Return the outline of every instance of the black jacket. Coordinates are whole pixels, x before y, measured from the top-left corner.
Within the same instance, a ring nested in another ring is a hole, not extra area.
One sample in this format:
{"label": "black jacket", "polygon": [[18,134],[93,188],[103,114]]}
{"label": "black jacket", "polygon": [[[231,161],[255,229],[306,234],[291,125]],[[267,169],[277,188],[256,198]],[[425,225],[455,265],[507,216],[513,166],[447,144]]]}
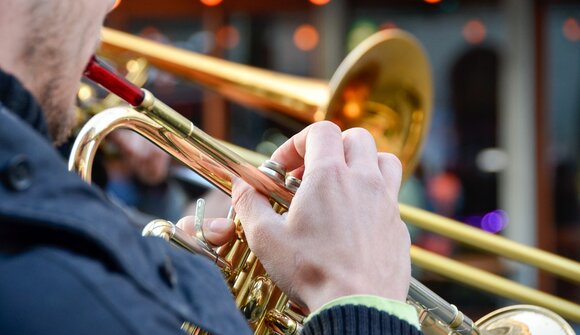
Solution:
{"label": "black jacket", "polygon": [[[170,247],[162,239],[144,238],[121,210],[110,202],[99,190],[86,184],[76,175],[67,171],[65,163],[51,145],[41,109],[29,93],[12,77],[0,71],[0,334],[176,334],[183,321],[189,321],[214,334],[251,334],[244,319],[235,306],[221,274],[209,261]],[[306,326],[306,331],[312,334],[329,334],[368,333],[372,327],[386,327],[401,334],[409,334],[414,328],[396,318],[369,308],[349,306],[334,308],[321,314]],[[381,330],[376,333],[391,334]]]}

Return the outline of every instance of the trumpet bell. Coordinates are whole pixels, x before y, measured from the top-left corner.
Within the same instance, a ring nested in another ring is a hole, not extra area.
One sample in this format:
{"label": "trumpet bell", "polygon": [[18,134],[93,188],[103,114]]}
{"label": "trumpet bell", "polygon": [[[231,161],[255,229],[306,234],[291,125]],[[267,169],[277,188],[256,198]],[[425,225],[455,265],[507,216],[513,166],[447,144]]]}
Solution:
{"label": "trumpet bell", "polygon": [[485,316],[476,322],[481,334],[490,335],[539,335],[543,334],[558,335],[574,335],[575,333],[569,324],[561,317],[557,314],[547,309],[538,306],[528,305],[514,305],[499,309]]}

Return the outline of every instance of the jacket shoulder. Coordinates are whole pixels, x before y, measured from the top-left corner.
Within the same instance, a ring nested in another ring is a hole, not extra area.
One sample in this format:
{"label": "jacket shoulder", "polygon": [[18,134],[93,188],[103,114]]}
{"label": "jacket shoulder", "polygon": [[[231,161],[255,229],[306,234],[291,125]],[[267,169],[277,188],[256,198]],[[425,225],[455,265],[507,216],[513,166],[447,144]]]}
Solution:
{"label": "jacket shoulder", "polygon": [[151,301],[151,298],[141,292],[123,276],[111,272],[100,263],[85,257],[71,254],[65,250],[48,247],[40,247],[22,253],[0,256],[0,334],[136,334],[156,332],[160,334],[174,332],[180,325],[176,317]]}

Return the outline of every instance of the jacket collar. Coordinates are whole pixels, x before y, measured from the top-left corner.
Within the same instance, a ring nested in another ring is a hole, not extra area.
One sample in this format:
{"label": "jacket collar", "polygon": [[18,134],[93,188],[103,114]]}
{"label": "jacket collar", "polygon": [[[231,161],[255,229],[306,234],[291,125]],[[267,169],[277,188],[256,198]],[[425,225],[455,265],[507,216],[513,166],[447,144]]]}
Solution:
{"label": "jacket collar", "polygon": [[28,124],[49,141],[51,140],[49,135],[47,126],[43,112],[40,106],[36,100],[32,95],[22,84],[17,78],[5,72],[0,69],[0,103],[17,115],[21,119]]}

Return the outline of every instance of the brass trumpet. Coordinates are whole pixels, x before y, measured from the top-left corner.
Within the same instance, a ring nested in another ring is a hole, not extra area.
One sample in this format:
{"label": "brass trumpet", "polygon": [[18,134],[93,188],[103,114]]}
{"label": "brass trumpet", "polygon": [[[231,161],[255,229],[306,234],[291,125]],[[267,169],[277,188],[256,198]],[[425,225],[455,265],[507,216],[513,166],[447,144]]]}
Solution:
{"label": "brass trumpet", "polygon": [[[84,127],[74,146],[69,167],[89,175],[92,158],[99,141],[112,129],[120,127],[130,128],[140,133],[186,164],[227,193],[231,192],[231,180],[234,176],[243,178],[260,192],[269,196],[281,212],[290,204],[293,192],[290,186],[285,185],[284,171],[271,162],[259,170],[198,129],[190,122],[153,97],[150,93],[134,87],[130,87],[102,71],[94,62],[88,74],[137,108],[141,112],[136,112],[128,108],[117,108],[99,114]],[[151,231],[186,246],[191,250],[211,257],[222,268],[236,295],[236,302],[248,317],[250,323],[259,335],[271,331],[287,334],[297,333],[301,319],[300,309],[290,302],[271,282],[243,240],[243,234],[236,240],[216,252],[199,241],[185,235],[173,226],[157,222],[150,227]],[[508,317],[521,312],[525,314],[534,313],[550,320],[562,334],[573,334],[571,328],[559,317],[538,307],[515,307],[495,312],[481,320],[476,325],[455,308],[417,282],[412,281],[408,300],[419,308],[423,330],[427,334],[441,334],[451,332],[462,334],[497,333],[497,329],[509,329],[502,334],[524,334],[528,326]],[[338,104],[335,108],[341,115],[356,115],[357,108],[364,110],[378,107],[363,99],[371,95],[367,89],[355,89],[373,82],[367,66],[356,63],[370,54],[380,58],[375,47],[389,45],[396,49],[407,44],[419,58],[423,57],[414,40],[402,33],[383,33],[374,36],[354,51],[355,56],[348,56],[346,63],[354,61],[354,65],[341,65],[338,77],[354,80],[354,85],[340,81],[330,90],[340,97],[336,102],[318,104],[315,115],[326,106]],[[413,89],[414,79],[428,81],[428,76],[403,77],[402,87],[392,88],[393,80],[386,87],[397,96],[386,100],[389,110],[378,108],[385,115],[407,112],[406,124],[416,129],[399,132],[402,151],[407,153],[406,167],[407,172],[414,162],[425,126],[430,106],[430,87],[423,85],[423,89]],[[242,95],[233,88],[221,87],[231,95]],[[402,126],[405,117],[401,117],[390,125]],[[572,312],[578,311],[578,305],[567,303]],[[347,97],[354,97],[354,107],[346,107],[350,101]],[[345,88],[354,87],[355,93],[344,93]],[[404,69],[390,71],[395,75],[401,75]],[[241,87],[258,86],[244,81]],[[388,128],[381,128],[386,134],[394,134]],[[572,271],[578,270],[578,265],[572,261]],[[265,101],[262,106],[270,106],[276,103]],[[421,252],[415,252],[414,259],[421,258]],[[413,148],[408,150],[409,137]],[[223,82],[231,80],[225,75]],[[402,43],[388,44],[394,40]],[[373,63],[372,69],[377,69],[377,65]],[[419,139],[412,137],[420,133]],[[297,101],[290,96],[289,101]],[[413,114],[420,109],[421,114]],[[246,74],[246,79],[253,77]],[[259,100],[265,97],[253,98]],[[362,69],[363,74],[357,72]],[[355,94],[362,91],[362,95]]]}

